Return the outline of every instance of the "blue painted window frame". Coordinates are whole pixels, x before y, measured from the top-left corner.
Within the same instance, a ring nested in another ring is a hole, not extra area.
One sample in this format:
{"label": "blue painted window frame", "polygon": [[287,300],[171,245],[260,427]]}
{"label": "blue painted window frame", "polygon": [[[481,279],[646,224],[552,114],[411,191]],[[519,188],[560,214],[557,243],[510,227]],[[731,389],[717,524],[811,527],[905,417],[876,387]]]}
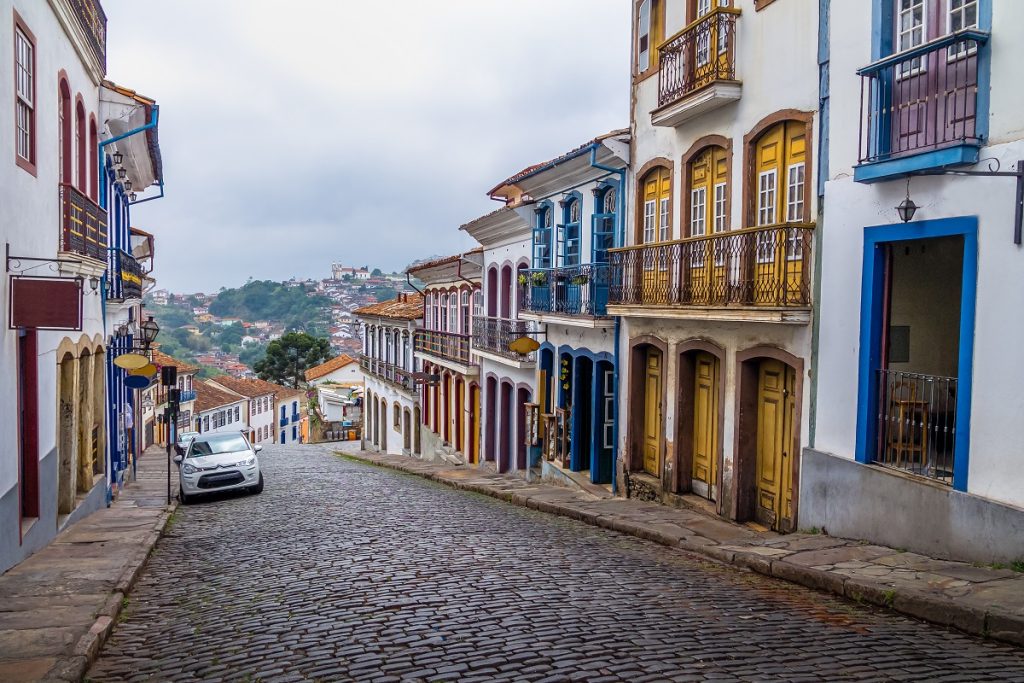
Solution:
{"label": "blue painted window frame", "polygon": [[856,447],[856,461],[871,464],[877,433],[874,409],[878,394],[878,378],[874,369],[881,361],[882,313],[882,299],[885,287],[882,245],[893,242],[962,235],[964,241],[958,369],[958,382],[954,457],[953,490],[967,492],[970,433],[978,248],[977,242],[978,220],[976,216],[959,217],[866,227],[864,233],[863,270],[862,274],[860,348],[859,352]]}
{"label": "blue painted window frame", "polygon": [[[597,193],[595,197],[596,205],[592,216],[591,235],[591,263],[608,263],[608,251],[615,246],[616,212],[609,213],[604,211],[606,200],[609,193],[619,191],[613,186],[607,186]],[[619,197],[616,193],[616,205]]]}
{"label": "blue painted window frame", "polygon": [[[898,178],[919,170],[974,164],[978,162],[980,147],[988,140],[990,103],[991,65],[991,47],[989,42],[979,46],[977,68],[976,133],[981,144],[963,144],[857,165],[854,169],[854,178],[856,182],[869,183]],[[894,54],[894,37],[896,0],[872,0],[872,63]],[[992,32],[992,0],[978,0],[978,30]],[[878,125],[888,125],[887,121],[879,120]]]}
{"label": "blue painted window frame", "polygon": [[[546,218],[551,217],[553,208],[550,202],[543,202],[538,207],[535,213],[532,235],[532,261],[534,269],[549,269],[552,265],[552,225],[547,224]],[[546,247],[546,254],[542,256],[539,247]]]}
{"label": "blue painted window frame", "polygon": [[[556,265],[570,267],[580,265],[582,260],[582,224],[583,206],[582,197],[579,192],[571,192],[562,203],[562,222],[557,228],[558,232],[556,254]],[[573,203],[578,203],[578,217],[576,221],[570,221],[572,207]]]}

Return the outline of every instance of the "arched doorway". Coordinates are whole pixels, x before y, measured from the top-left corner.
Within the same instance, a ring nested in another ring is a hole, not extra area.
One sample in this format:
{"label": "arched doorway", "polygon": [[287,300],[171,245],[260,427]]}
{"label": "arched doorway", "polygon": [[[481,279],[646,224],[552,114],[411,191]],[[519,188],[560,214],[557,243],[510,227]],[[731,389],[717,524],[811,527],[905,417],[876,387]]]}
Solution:
{"label": "arched doorway", "polygon": [[485,416],[486,414],[484,459],[491,462],[496,462],[498,452],[497,433],[498,433],[497,424],[499,418],[497,410],[498,400],[497,401],[498,387],[497,379],[492,376],[486,379],[485,401],[486,405]]}
{"label": "arched doorway", "polygon": [[403,447],[407,454],[412,451],[412,440],[411,417],[410,411],[406,408],[403,412]]}
{"label": "arched doorway", "polygon": [[93,478],[93,430],[94,426],[92,416],[93,366],[93,357],[87,349],[78,359],[79,380],[78,401],[77,411],[78,415],[78,450],[76,480],[76,489],[78,493],[86,493],[91,489]]}
{"label": "arched doorway", "polygon": [[667,356],[667,345],[654,336],[643,336],[633,340],[630,358],[630,378],[628,402],[629,418],[627,422],[629,431],[628,438],[629,449],[627,466],[630,471],[642,472],[657,478],[661,476],[661,465],[665,448],[664,422],[665,402],[665,363]]}
{"label": "arched doorway", "polygon": [[106,391],[106,354],[102,348],[98,348],[94,355],[93,388],[92,396],[93,402],[93,412],[94,430],[93,449],[94,457],[92,462],[94,475],[102,475],[106,470],[106,434],[104,425],[105,421]]}
{"label": "arched doorway", "polygon": [[451,427],[453,419],[452,400],[452,379],[450,373],[444,372],[442,382],[442,394],[441,399],[442,409],[443,441],[448,444],[452,444],[452,432]]}
{"label": "arched doorway", "polygon": [[464,382],[461,377],[455,379],[455,389],[453,405],[454,427],[454,445],[457,451],[465,455],[466,451],[464,436],[465,426],[465,387]]}
{"label": "arched doorway", "polygon": [[736,355],[740,375],[738,391],[737,470],[735,500],[735,518],[739,521],[752,520],[774,530],[786,532],[795,530],[800,440],[799,399],[802,389],[802,360],[776,349],[757,349]]}
{"label": "arched doorway", "polygon": [[469,446],[468,460],[470,464],[477,464],[480,459],[480,409],[481,405],[480,388],[478,384],[473,384],[470,388],[469,436]]}
{"label": "arched doorway", "polygon": [[712,501],[719,500],[719,463],[721,452],[722,406],[722,350],[707,342],[693,341],[682,345],[679,360],[676,443],[678,452],[677,476],[671,487],[676,493],[690,492]]}
{"label": "arched doorway", "polygon": [[76,413],[76,360],[68,352],[61,361],[58,374],[59,382],[58,430],[59,434],[58,447],[58,513],[64,515],[69,514],[74,510],[76,490],[76,473],[77,430]]}
{"label": "arched doorway", "polygon": [[413,443],[413,452],[416,456],[421,454],[421,410],[419,406],[415,406],[413,413],[414,418],[413,421],[414,426]]}
{"label": "arched doorway", "polygon": [[379,435],[380,435],[379,425],[380,411],[380,404],[372,393],[370,395],[370,400],[372,400],[372,418],[370,427],[372,436],[372,442],[374,446],[379,447],[380,443]]}
{"label": "arched doorway", "polygon": [[508,472],[512,466],[512,441],[515,437],[515,423],[513,409],[513,385],[509,382],[502,382],[500,386],[500,394],[497,430],[498,442],[498,459],[497,468],[499,473]]}
{"label": "arched doorway", "polygon": [[380,402],[380,411],[379,415],[381,419],[378,420],[378,424],[380,432],[380,445],[382,453],[387,453],[388,451],[387,439],[388,433],[388,405],[386,399],[382,398]]}
{"label": "arched doorway", "polygon": [[591,466],[591,482],[598,484],[610,484],[612,480],[612,472],[614,465],[616,408],[615,376],[613,363],[601,359],[596,365],[593,440],[594,445]]}

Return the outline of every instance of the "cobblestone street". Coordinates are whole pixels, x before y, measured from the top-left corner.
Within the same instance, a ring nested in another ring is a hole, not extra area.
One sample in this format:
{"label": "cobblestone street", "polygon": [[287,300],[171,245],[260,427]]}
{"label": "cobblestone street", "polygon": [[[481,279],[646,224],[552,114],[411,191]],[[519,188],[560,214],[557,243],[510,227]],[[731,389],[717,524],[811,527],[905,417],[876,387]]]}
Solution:
{"label": "cobblestone street", "polygon": [[269,447],[261,454],[267,485],[263,495],[222,497],[180,508],[167,537],[160,541],[117,627],[88,676],[88,680],[519,680],[654,681],[871,680],[1024,681],[1024,650],[985,641],[704,560],[642,540],[459,491],[417,478],[346,461],[319,447]]}

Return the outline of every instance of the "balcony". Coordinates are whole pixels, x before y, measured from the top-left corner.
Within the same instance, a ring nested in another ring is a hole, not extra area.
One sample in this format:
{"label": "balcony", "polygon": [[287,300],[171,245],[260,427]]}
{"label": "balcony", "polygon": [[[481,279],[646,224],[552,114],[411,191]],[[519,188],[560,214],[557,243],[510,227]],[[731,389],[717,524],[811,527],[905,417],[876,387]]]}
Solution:
{"label": "balcony", "polygon": [[107,224],[108,214],[79,190],[70,184],[60,184],[60,201],[62,209],[61,227],[62,231],[61,251],[87,257],[106,264],[108,239]]}
{"label": "balcony", "polygon": [[454,365],[453,369],[470,375],[471,358],[470,351],[471,336],[467,335],[431,330],[423,330],[415,332],[414,341],[414,351],[421,356],[429,356],[431,360],[446,361]]}
{"label": "balcony", "polygon": [[138,261],[132,255],[120,250],[110,250],[108,293],[108,299],[116,301],[123,301],[129,299],[141,299],[143,294],[143,278],[144,274]]}
{"label": "balcony", "polygon": [[741,97],[741,84],[736,78],[736,23],[741,11],[730,7],[718,7],[698,19],[667,40],[659,47],[658,106],[651,114],[653,125],[672,127],[737,100]]}
{"label": "balcony", "polygon": [[279,420],[279,426],[283,428],[283,427],[287,427],[289,423],[289,421],[287,417],[281,417]]}
{"label": "balcony", "polygon": [[510,344],[516,340],[535,333],[531,325],[525,321],[490,317],[474,319],[473,352],[519,367],[524,367],[536,362],[535,353],[519,353],[509,348]]}
{"label": "balcony", "polygon": [[411,371],[387,362],[362,355],[360,359],[360,364],[364,374],[371,375],[408,392],[415,391],[416,386]]}
{"label": "balcony", "polygon": [[292,424],[297,424],[300,420],[300,415],[294,412],[291,416],[290,420]]}
{"label": "balcony", "polygon": [[193,401],[196,399],[196,394],[195,390],[181,390],[180,395],[179,402],[181,403]]}
{"label": "balcony", "polygon": [[519,278],[521,315],[542,322],[560,321],[569,324],[581,324],[591,327],[599,326],[595,318],[607,318],[607,307],[612,271],[610,264],[600,263],[548,269],[536,269],[521,271]]}
{"label": "balcony", "polygon": [[813,224],[782,224],[774,226],[732,231],[716,235],[617,249],[611,252],[614,274],[609,296],[609,311],[612,315],[805,324],[810,320],[810,291]]}
{"label": "balcony", "polygon": [[859,138],[859,164],[855,169],[855,181],[867,183],[904,176],[916,171],[977,163],[984,136],[985,119],[978,119],[979,79],[979,57],[987,47],[988,33],[968,28],[878,61],[858,71],[861,78],[861,122]]}

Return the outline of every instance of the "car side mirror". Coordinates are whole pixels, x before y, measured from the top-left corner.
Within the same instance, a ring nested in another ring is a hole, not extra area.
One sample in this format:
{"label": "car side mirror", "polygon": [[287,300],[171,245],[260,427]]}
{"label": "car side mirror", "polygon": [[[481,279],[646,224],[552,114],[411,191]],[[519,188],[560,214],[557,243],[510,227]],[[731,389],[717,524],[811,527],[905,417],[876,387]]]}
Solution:
{"label": "car side mirror", "polygon": [[258,453],[262,451],[263,450],[263,446],[259,444],[258,444],[254,446],[254,452]]}
{"label": "car side mirror", "polygon": [[174,463],[180,465],[183,461],[183,455],[179,454],[174,457],[173,460]]}

